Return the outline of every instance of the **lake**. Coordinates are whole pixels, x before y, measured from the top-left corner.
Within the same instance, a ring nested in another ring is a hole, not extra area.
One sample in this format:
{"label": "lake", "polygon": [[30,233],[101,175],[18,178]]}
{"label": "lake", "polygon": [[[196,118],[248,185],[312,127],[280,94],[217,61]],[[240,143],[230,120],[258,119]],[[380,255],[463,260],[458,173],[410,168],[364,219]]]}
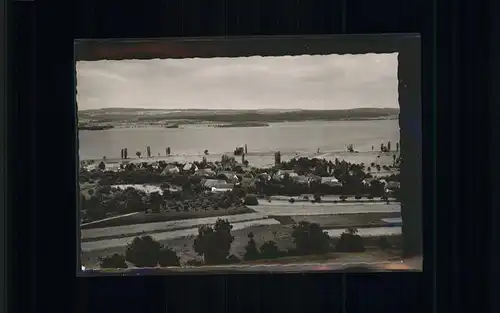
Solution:
{"label": "lake", "polygon": [[313,156],[319,147],[321,153],[327,154],[331,152],[345,152],[347,144],[353,144],[355,150],[360,151],[360,156],[365,152],[371,152],[372,145],[378,152],[381,143],[391,141],[394,147],[400,138],[398,120],[368,120],[366,121],[328,121],[271,123],[269,127],[252,127],[218,128],[201,125],[183,125],[182,128],[170,129],[156,127],[140,128],[117,128],[100,131],[79,131],[80,160],[101,159],[104,155],[108,159],[120,158],[120,152],[122,148],[127,148],[129,152],[129,158],[136,158],[135,152],[140,150],[145,157],[146,146],[151,146],[151,154],[156,157],[159,153],[164,157],[166,147],[171,147],[171,152],[174,156],[193,157],[200,158],[206,148],[211,155],[219,155],[225,153],[232,153],[236,146],[247,144],[249,158],[253,155],[264,155],[272,157],[273,153],[278,150],[285,156],[298,154],[304,156]]}

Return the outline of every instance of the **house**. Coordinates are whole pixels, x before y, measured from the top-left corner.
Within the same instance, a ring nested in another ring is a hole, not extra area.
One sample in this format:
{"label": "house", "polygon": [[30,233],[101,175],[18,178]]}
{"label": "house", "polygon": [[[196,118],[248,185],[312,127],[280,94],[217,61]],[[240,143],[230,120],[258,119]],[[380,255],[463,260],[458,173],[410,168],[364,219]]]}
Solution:
{"label": "house", "polygon": [[217,183],[219,184],[215,184],[211,187],[211,191],[215,193],[222,193],[233,190],[233,185],[228,183]]}
{"label": "house", "polygon": [[194,168],[195,171],[199,170],[198,169],[198,167],[192,163],[186,163],[183,168],[184,171],[188,171]]}
{"label": "house", "polygon": [[175,173],[179,173],[180,171],[178,167],[174,165],[170,164],[166,166],[162,172],[161,176],[162,175],[166,175]]}
{"label": "house", "polygon": [[196,175],[203,177],[215,177],[216,175],[215,171],[209,168],[204,168],[206,169],[198,169],[200,170],[196,171]]}
{"label": "house", "polygon": [[254,178],[251,178],[243,177],[241,181],[238,184],[246,188],[251,187],[255,187],[256,181]]}
{"label": "house", "polygon": [[223,180],[213,179],[205,179],[202,184],[203,184],[203,187],[210,189],[213,187],[215,187],[221,185],[227,185],[227,181]]}
{"label": "house", "polygon": [[211,192],[216,193],[224,193],[230,191],[232,191],[232,187],[230,188],[222,188],[212,187]]}
{"label": "house", "polygon": [[229,181],[235,183],[239,181],[238,177],[235,172],[228,171],[224,171],[224,172],[219,173],[224,176],[228,182]]}
{"label": "house", "polygon": [[322,178],[323,177],[319,176],[312,174],[307,174],[307,176],[306,176],[309,180],[309,182],[319,182],[319,184],[322,180]]}
{"label": "house", "polygon": [[280,180],[284,179],[284,178],[287,173],[289,177],[292,178],[297,176],[299,175],[292,170],[278,170],[276,174],[273,177],[273,179],[278,180]]}
{"label": "house", "polygon": [[321,184],[330,185],[328,186],[334,187],[338,187],[342,186],[342,184],[339,180],[334,177],[322,177],[321,180]]}
{"label": "house", "polygon": [[309,178],[303,175],[300,175],[292,177],[292,179],[295,183],[302,184],[309,184]]}
{"label": "house", "polygon": [[377,179],[372,177],[373,178],[367,178],[363,179],[362,183],[366,186],[369,186],[373,183],[371,182],[377,181]]}
{"label": "house", "polygon": [[386,183],[385,188],[389,190],[393,190],[401,188],[400,187],[400,182],[394,181],[390,181]]}
{"label": "house", "polygon": [[262,173],[256,176],[258,177],[255,178],[262,180],[267,181],[271,180],[271,175],[270,175],[267,173]]}

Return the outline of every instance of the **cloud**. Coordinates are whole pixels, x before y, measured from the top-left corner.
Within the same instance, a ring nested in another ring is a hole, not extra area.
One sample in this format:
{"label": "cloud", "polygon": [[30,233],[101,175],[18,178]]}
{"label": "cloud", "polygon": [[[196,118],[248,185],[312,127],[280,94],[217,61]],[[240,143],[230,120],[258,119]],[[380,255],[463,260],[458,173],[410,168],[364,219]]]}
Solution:
{"label": "cloud", "polygon": [[181,108],[244,109],[280,108],[285,109],[307,108],[312,109],[342,109],[356,107],[398,107],[397,53],[390,54],[289,56],[277,57],[262,57],[258,56],[237,58],[125,60],[115,61],[110,60],[77,62],[77,97],[79,109],[92,109],[112,107],[176,109]]}

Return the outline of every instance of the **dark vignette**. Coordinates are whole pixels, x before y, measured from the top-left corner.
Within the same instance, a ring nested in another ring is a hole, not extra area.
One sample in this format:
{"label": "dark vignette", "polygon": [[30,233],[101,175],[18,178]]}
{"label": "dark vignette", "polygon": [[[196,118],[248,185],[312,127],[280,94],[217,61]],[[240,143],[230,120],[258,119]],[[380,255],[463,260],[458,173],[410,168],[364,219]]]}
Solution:
{"label": "dark vignette", "polygon": [[9,213],[10,207],[8,203],[8,180],[7,171],[8,135],[9,120],[8,115],[9,88],[8,81],[10,74],[8,58],[7,43],[9,38],[8,33],[9,28],[7,23],[11,20],[8,17],[8,12],[10,8],[10,2],[6,1],[1,3],[0,32],[0,124],[0,216],[1,221],[0,248],[0,310],[7,312],[8,310],[7,296],[8,284],[7,276],[9,264],[9,260],[8,245],[10,225],[9,220]]}
{"label": "dark vignette", "polygon": [[[401,164],[401,181],[403,186],[411,186],[411,188],[402,188],[401,212],[404,223],[402,229],[405,243],[404,252],[405,257],[421,256],[423,252],[423,242],[422,228],[431,229],[431,225],[423,225],[422,211],[422,117],[421,94],[421,55],[420,36],[416,34],[386,34],[384,35],[339,35],[251,37],[223,38],[199,38],[181,39],[177,38],[161,39],[115,39],[75,40],[75,61],[93,61],[107,59],[113,60],[167,58],[185,58],[240,57],[256,55],[265,56],[345,54],[388,53],[398,52],[398,69],[400,114],[399,119],[402,163]],[[76,118],[73,127],[75,134],[75,169],[78,169],[78,138]],[[79,262],[80,232],[78,227],[77,232],[78,243],[77,272],[82,269]],[[75,199],[78,199],[78,181],[76,181]],[[79,218],[77,212],[77,225],[79,225]]]}

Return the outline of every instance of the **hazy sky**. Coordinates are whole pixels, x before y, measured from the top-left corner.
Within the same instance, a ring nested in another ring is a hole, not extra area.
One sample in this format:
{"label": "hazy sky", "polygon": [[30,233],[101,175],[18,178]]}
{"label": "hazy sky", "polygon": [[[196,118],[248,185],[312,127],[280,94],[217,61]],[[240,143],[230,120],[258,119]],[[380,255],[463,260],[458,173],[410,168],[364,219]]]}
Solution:
{"label": "hazy sky", "polygon": [[243,57],[239,58],[122,60],[83,61],[77,62],[77,97],[79,110],[119,107],[126,108],[187,109],[199,108],[206,109],[343,109],[363,107],[381,107],[398,108],[397,53],[391,54],[289,56],[279,57]]}

